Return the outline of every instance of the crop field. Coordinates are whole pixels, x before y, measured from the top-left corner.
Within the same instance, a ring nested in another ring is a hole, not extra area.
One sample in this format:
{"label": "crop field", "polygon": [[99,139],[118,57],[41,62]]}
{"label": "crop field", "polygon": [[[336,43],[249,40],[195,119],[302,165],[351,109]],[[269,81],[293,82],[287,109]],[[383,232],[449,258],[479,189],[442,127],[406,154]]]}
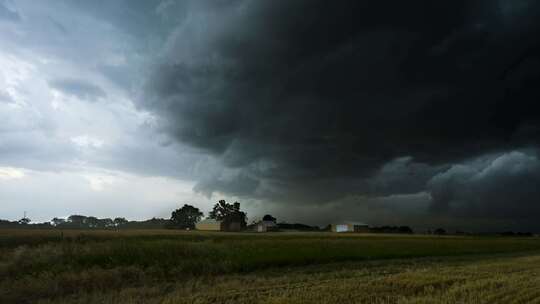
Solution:
{"label": "crop field", "polygon": [[309,233],[210,233],[163,230],[87,231],[29,230],[0,230],[0,303],[356,303],[540,303],[540,238],[400,235]]}

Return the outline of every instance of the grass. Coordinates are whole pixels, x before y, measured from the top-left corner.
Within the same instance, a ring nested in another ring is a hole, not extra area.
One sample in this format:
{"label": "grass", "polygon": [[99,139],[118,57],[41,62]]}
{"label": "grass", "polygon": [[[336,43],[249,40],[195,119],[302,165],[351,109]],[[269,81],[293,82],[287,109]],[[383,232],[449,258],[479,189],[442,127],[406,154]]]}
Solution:
{"label": "grass", "polygon": [[[151,231],[64,231],[46,230],[42,231],[0,230],[0,303],[121,303],[137,303],[142,302],[169,303],[335,303],[345,301],[357,303],[418,303],[451,303],[453,299],[476,302],[474,298],[484,289],[511,294],[513,289],[537,301],[539,296],[530,286],[540,283],[537,278],[540,267],[540,238],[457,237],[410,236],[318,233],[279,233],[269,234],[185,232],[165,230]],[[511,296],[520,303],[523,297]],[[489,303],[505,298],[501,296]]]}

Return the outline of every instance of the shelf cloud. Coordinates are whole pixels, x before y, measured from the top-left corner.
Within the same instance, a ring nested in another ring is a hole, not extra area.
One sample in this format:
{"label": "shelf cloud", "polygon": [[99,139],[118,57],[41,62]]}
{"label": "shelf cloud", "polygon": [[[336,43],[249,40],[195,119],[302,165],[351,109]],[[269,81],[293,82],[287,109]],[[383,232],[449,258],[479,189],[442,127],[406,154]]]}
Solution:
{"label": "shelf cloud", "polygon": [[[429,192],[432,200],[430,212],[464,216],[497,216],[505,214],[516,219],[525,214],[538,214],[539,193],[534,189],[539,170],[537,164],[540,123],[539,90],[536,84],[540,77],[539,18],[540,7],[534,0],[519,5],[504,1],[454,1],[445,3],[380,1],[376,2],[341,1],[333,4],[323,1],[254,2],[249,1],[230,1],[223,9],[223,2],[193,5],[189,14],[172,32],[147,81],[141,105],[160,116],[170,137],[214,155],[227,168],[222,175],[199,181],[196,190],[209,193],[217,191],[289,204],[324,204],[352,194],[382,197],[390,195]],[[495,158],[482,169],[468,167],[487,157]],[[505,213],[517,205],[521,211]],[[523,166],[523,171],[510,171],[516,166]]]}

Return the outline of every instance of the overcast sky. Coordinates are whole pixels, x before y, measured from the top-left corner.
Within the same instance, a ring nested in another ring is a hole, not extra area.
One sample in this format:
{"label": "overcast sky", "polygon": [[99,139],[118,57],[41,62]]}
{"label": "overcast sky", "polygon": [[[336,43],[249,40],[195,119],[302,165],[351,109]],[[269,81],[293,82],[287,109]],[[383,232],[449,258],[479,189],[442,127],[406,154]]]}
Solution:
{"label": "overcast sky", "polygon": [[540,105],[540,3],[534,0],[412,1],[251,1],[247,0],[183,1],[48,1],[0,0],[0,218],[16,220],[26,211],[34,222],[77,213],[102,217],[124,216],[133,220],[169,216],[172,210],[188,202],[207,212],[218,199],[239,200],[251,220],[268,212],[283,220],[321,225],[342,220],[361,221],[376,225],[408,225],[422,229],[441,226],[450,229],[485,231],[513,229],[540,231]]}

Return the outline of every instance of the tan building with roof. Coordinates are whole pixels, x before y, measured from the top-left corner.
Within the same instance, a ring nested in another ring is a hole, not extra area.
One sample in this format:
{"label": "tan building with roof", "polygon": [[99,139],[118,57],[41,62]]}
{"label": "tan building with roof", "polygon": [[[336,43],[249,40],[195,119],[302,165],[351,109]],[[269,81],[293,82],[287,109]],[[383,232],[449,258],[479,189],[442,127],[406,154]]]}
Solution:
{"label": "tan building with roof", "polygon": [[196,223],[195,227],[197,230],[208,231],[222,231],[223,229],[223,225],[222,221],[218,221],[213,219],[206,219]]}

